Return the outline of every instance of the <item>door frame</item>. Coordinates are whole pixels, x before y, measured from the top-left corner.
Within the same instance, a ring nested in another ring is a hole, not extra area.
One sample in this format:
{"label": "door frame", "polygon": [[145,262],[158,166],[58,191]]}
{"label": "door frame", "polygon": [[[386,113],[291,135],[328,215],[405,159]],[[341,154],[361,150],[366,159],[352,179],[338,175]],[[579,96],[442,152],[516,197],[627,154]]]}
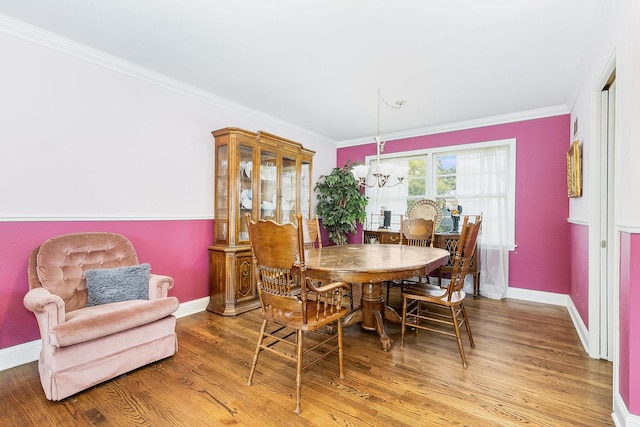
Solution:
{"label": "door frame", "polygon": [[[590,357],[613,361],[618,338],[616,334],[617,328],[619,269],[614,260],[619,260],[619,233],[616,232],[615,217],[616,196],[613,182],[617,160],[614,153],[610,150],[602,122],[603,116],[603,106],[602,93],[615,75],[615,56],[605,69],[593,92],[591,133],[592,137],[590,161],[590,177],[591,195],[589,233],[589,303],[588,326],[589,346],[588,350]],[[612,155],[608,165],[602,164],[608,160],[601,157],[604,151]],[[608,205],[607,218],[602,218],[603,203]],[[603,201],[601,196],[605,190],[609,191],[607,199],[613,202]],[[607,233],[606,248],[602,247],[603,233]],[[602,303],[607,304],[608,310],[602,310]],[[608,188],[603,188],[603,183],[607,183]],[[608,266],[605,274],[603,266]],[[602,175],[607,171],[607,176]],[[607,319],[602,318],[606,315]]]}

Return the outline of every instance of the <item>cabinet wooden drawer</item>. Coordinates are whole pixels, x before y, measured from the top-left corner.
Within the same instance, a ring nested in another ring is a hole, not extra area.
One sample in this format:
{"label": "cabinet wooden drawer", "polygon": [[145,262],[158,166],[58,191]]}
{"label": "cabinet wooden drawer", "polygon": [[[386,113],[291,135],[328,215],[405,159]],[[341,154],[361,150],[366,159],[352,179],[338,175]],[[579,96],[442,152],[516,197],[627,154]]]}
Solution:
{"label": "cabinet wooden drawer", "polygon": [[380,243],[383,244],[399,244],[400,242],[400,236],[399,232],[381,232],[380,235]]}
{"label": "cabinet wooden drawer", "polygon": [[382,229],[377,230],[364,230],[363,236],[365,244],[400,244],[400,233],[397,231],[389,231]]}

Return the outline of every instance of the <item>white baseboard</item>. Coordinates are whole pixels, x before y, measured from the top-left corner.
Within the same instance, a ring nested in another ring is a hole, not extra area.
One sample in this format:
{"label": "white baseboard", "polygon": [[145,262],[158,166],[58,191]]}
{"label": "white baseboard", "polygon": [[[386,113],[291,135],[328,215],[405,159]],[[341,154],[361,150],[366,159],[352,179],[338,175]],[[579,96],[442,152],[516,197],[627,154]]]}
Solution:
{"label": "white baseboard", "polygon": [[29,342],[6,348],[0,350],[0,371],[24,364],[29,363],[33,361],[38,360],[41,348],[41,340],[37,340]]}
{"label": "white baseboard", "polygon": [[630,414],[620,395],[617,392],[614,396],[614,412],[612,413],[612,417],[614,424],[618,427],[640,427],[640,416]]}
{"label": "white baseboard", "polygon": [[[41,349],[41,339],[29,342],[2,349],[0,349],[0,371],[38,360]],[[204,311],[209,303],[210,297],[206,297],[182,303],[174,314],[178,318]]]}
{"label": "white baseboard", "polygon": [[565,294],[560,294],[548,292],[525,289],[520,288],[508,287],[506,298],[523,300],[531,302],[537,302],[567,307],[567,302],[570,298]]}
{"label": "white baseboard", "polygon": [[574,304],[572,299],[568,297],[567,300],[567,308],[577,333],[586,352],[590,354],[589,347],[590,349],[589,340],[589,332],[577,309]]}
{"label": "white baseboard", "polygon": [[199,299],[181,303],[178,309],[174,314],[177,318],[184,317],[193,314],[204,311],[209,303],[211,297],[204,297]]}

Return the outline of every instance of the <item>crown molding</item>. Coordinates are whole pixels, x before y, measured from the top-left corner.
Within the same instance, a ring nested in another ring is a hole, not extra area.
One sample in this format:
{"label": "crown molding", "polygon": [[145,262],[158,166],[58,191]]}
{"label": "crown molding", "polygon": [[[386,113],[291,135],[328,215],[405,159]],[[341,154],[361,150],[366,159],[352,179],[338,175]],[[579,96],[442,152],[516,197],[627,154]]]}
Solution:
{"label": "crown molding", "polygon": [[[456,131],[485,127],[529,120],[556,116],[570,113],[567,105],[563,104],[549,107],[493,116],[483,118],[457,122],[390,133],[385,133],[386,140],[396,140]],[[368,137],[343,141],[338,143],[338,148],[361,145],[366,144],[373,143],[373,137]]]}
{"label": "crown molding", "polygon": [[253,109],[159,73],[140,66],[104,52],[10,17],[6,15],[0,14],[0,31],[20,39],[28,41],[117,72],[178,93],[215,106],[223,108],[254,119],[262,121],[303,134],[335,147],[336,142],[318,134],[257,110]]}
{"label": "crown molding", "polygon": [[[277,118],[164,75],[48,31],[0,13],[0,31],[21,39],[37,44],[131,77],[156,85],[209,104],[219,107],[305,135],[337,148],[373,143],[371,138],[360,138],[339,142]],[[471,120],[401,131],[386,134],[388,140],[394,140],[476,128],[566,114],[571,113],[565,104],[555,106]]]}
{"label": "crown molding", "polygon": [[164,75],[77,42],[7,16],[0,14],[0,30],[13,36],[95,64],[103,67],[180,93],[200,100],[250,115],[256,116],[259,112],[252,110],[221,97],[212,94]]}

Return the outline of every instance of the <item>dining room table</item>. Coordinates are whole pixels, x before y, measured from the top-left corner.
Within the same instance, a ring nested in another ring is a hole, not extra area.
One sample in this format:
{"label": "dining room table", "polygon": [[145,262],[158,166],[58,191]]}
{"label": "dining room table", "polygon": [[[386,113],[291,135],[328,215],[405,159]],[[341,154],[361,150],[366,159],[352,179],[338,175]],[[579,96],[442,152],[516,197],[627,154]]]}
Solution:
{"label": "dining room table", "polygon": [[343,327],[359,322],[363,329],[377,332],[380,337],[381,348],[386,351],[391,350],[392,340],[385,332],[384,320],[401,323],[401,317],[385,300],[382,290],[384,282],[423,276],[445,264],[450,254],[446,249],[390,244],[348,244],[309,249],[305,251],[305,260],[306,276],[314,280],[333,282],[338,281],[362,285],[361,304],[343,318]]}

